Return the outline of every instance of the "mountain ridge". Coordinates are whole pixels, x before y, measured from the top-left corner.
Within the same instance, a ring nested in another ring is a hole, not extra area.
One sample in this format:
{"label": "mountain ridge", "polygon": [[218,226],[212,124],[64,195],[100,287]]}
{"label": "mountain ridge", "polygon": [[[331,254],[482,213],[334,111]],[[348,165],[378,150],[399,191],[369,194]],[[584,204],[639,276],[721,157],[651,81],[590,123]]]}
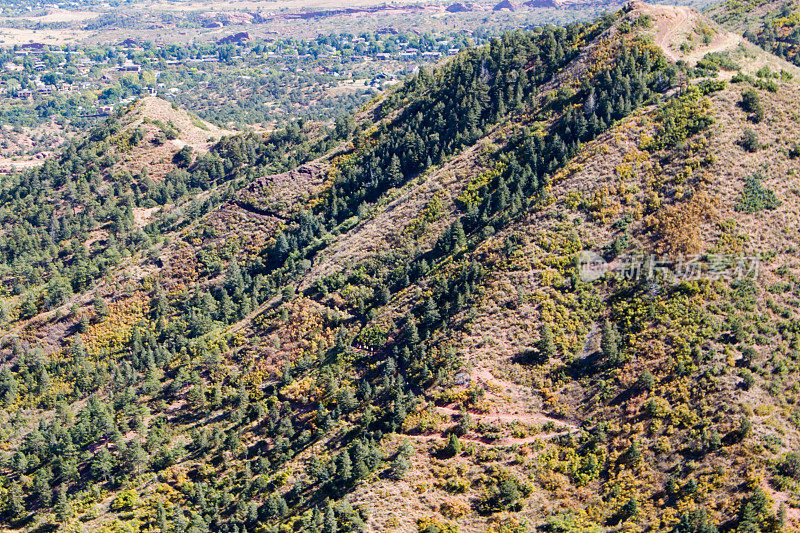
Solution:
{"label": "mountain ridge", "polygon": [[[39,262],[23,280],[8,265],[24,256],[3,243],[6,285],[18,287],[3,299],[5,337],[0,385],[4,436],[2,511],[10,528],[83,525],[88,529],[323,531],[365,530],[456,531],[727,530],[775,531],[800,518],[793,502],[797,491],[794,356],[796,341],[794,167],[797,107],[791,66],[720,32],[698,41],[708,23],[694,11],[635,4],[592,25],[509,33],[484,48],[469,50],[433,71],[423,70],[334,131],[290,129],[269,134],[229,135],[166,172],[155,192],[105,171],[95,190],[121,189],[99,203],[68,193],[109,237],[85,248],[70,216],[30,211],[25,220],[49,246],[59,247],[62,266]],[[649,277],[630,280],[613,270],[599,279],[582,280],[580,253],[589,252],[610,264],[652,254],[671,264],[690,255],[708,269],[707,257],[757,258],[763,269],[755,279]],[[83,183],[46,166],[10,189],[24,199],[29,179],[79,190]],[[64,155],[64,168],[84,169]],[[155,210],[137,224],[136,211]],[[116,134],[95,136],[100,147]],[[47,256],[31,245],[29,257]]]}

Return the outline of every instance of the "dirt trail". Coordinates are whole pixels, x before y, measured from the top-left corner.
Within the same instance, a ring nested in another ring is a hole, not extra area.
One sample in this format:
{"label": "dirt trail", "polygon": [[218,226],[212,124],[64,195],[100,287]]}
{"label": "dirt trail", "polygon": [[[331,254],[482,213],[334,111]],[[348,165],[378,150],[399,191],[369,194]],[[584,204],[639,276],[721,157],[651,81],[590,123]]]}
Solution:
{"label": "dirt trail", "polygon": [[777,512],[781,504],[786,504],[786,516],[794,523],[800,522],[800,509],[794,508],[789,505],[790,493],[775,490],[767,481],[762,481],[761,487],[765,492],[771,496],[774,502],[774,511]]}
{"label": "dirt trail", "polygon": [[[495,408],[489,413],[468,412],[470,416],[478,422],[493,423],[518,423],[542,425],[550,423],[555,424],[555,429],[549,432],[523,437],[507,437],[495,440],[462,438],[464,442],[474,442],[487,445],[520,445],[529,444],[539,440],[546,440],[555,437],[573,433],[579,430],[580,425],[575,421],[552,417],[540,412],[520,412],[516,409],[511,410],[517,403],[508,404],[506,398],[496,390],[511,391],[512,396],[523,397],[530,394],[524,387],[516,383],[495,377],[488,368],[476,366],[472,373],[473,378],[485,391],[485,396]],[[435,407],[438,413],[451,417],[459,416],[462,412],[453,405]],[[431,438],[446,438],[438,435],[432,436],[427,435]]]}
{"label": "dirt trail", "polygon": [[[555,437],[562,436],[577,431],[574,429],[571,430],[557,431],[542,433],[525,437],[509,437],[495,440],[466,437],[459,437],[459,441],[463,444],[470,443],[482,446],[504,446],[523,445],[530,444],[537,441],[545,441]],[[403,434],[402,437],[414,440],[425,441],[445,441],[449,438],[440,434],[408,435]]]}
{"label": "dirt trail", "polygon": [[[573,429],[577,429],[577,425],[571,422],[555,418],[550,417],[542,413],[482,413],[468,412],[473,419],[486,422],[500,422],[509,423],[516,422],[542,424],[550,423],[551,422],[559,426],[569,427]],[[462,412],[451,407],[436,407],[436,410],[440,413],[452,416],[457,416]]]}
{"label": "dirt trail", "polygon": [[[715,27],[700,14],[691,8],[684,6],[661,6],[637,2],[633,3],[637,12],[652,16],[655,20],[656,27],[655,44],[661,48],[667,58],[673,61],[683,60],[689,63],[695,63],[708,53],[725,51],[737,47],[742,41],[742,37]],[[709,44],[695,47],[688,53],[673,49],[673,41],[680,35],[690,35],[702,22],[714,31],[714,37]]]}
{"label": "dirt trail", "polygon": [[[687,27],[690,20],[690,12],[688,7],[676,7],[674,10],[674,15],[666,15],[665,18],[660,20],[658,25],[659,29],[654,41],[664,52],[667,57],[674,61],[681,59],[682,54],[673,51],[671,47],[671,42],[678,31]],[[671,21],[675,18],[674,22]]]}

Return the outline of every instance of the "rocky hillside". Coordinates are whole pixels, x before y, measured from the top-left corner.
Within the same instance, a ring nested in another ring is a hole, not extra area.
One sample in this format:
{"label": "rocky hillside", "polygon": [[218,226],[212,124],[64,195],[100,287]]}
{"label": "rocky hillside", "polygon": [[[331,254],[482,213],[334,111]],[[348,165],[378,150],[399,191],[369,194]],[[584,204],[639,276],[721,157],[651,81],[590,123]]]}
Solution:
{"label": "rocky hillside", "polygon": [[[800,526],[798,272],[798,69],[688,9],[633,3],[593,24],[510,33],[410,79],[329,130],[296,126],[269,134],[229,135],[191,119],[155,118],[153,112],[179,112],[148,99],[67,148],[57,161],[9,178],[1,190],[2,364],[0,375],[0,510],[9,530],[166,531],[781,531]],[[170,159],[151,147],[171,122],[191,152],[172,142]],[[134,172],[124,155],[151,161],[159,172]]]}
{"label": "rocky hillside", "polygon": [[122,173],[135,174],[142,171],[152,180],[162,180],[166,174],[177,166],[188,166],[196,156],[206,153],[222,137],[232,133],[211,124],[157,97],[146,97],[137,101],[128,108],[120,110],[119,118],[99,127],[93,134],[95,138],[108,133],[109,153],[116,161],[107,171],[114,175]]}

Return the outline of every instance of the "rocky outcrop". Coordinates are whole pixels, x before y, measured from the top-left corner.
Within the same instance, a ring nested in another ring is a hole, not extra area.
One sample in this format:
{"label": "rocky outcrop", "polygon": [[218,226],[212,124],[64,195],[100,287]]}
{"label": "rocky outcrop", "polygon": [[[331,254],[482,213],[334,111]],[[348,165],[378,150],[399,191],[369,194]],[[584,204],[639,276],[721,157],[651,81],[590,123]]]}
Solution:
{"label": "rocky outcrop", "polygon": [[499,11],[503,10],[514,11],[516,10],[516,6],[509,0],[502,0],[501,2],[494,6],[493,11]]}
{"label": "rocky outcrop", "polygon": [[456,13],[469,12],[473,10],[473,6],[471,4],[467,4],[459,2],[452,4],[446,8],[446,11],[450,13]]}
{"label": "rocky outcrop", "polygon": [[522,5],[532,8],[556,8],[561,7],[561,3],[557,0],[529,0]]}
{"label": "rocky outcrop", "polygon": [[218,44],[242,44],[247,42],[251,40],[251,35],[247,32],[240,32],[235,34],[224,37],[218,41]]}

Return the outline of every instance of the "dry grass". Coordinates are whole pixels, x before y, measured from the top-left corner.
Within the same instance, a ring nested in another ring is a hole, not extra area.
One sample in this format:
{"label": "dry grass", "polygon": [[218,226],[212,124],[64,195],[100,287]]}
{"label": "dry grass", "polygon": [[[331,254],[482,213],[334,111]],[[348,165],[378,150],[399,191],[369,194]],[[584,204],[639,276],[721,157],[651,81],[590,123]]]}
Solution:
{"label": "dry grass", "polygon": [[[138,146],[120,154],[122,160],[114,166],[113,172],[126,171],[132,174],[139,172],[142,168],[146,168],[150,179],[157,180],[163,178],[169,171],[175,168],[172,159],[177,152],[186,145],[191,146],[196,154],[206,153],[221,137],[234,133],[206,122],[174,106],[170,103],[157,97],[146,97],[134,103],[132,109],[124,116],[125,132],[137,128],[143,128],[147,133]],[[173,127],[178,133],[177,138],[157,143],[153,142],[156,137],[163,137],[160,124]]]}

